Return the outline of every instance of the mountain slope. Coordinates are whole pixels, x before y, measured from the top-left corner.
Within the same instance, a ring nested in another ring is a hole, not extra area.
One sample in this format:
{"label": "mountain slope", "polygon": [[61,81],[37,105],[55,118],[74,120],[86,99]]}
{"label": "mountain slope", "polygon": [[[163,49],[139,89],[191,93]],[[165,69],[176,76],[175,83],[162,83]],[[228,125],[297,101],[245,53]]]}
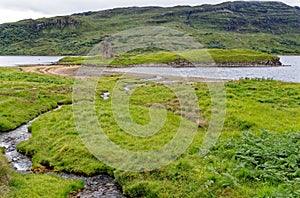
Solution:
{"label": "mountain slope", "polygon": [[123,30],[141,26],[163,26],[173,28],[191,35],[207,48],[246,48],[270,53],[291,54],[300,54],[300,7],[292,7],[279,2],[237,2],[227,2],[216,5],[205,5],[193,7],[187,6],[179,6],[170,8],[152,7],[143,7],[121,8],[96,12],[89,12],[74,14],[70,16],[65,16],[34,20],[24,20],[16,23],[4,24],[0,25],[0,55],[86,55],[93,46],[101,41],[106,37]]}

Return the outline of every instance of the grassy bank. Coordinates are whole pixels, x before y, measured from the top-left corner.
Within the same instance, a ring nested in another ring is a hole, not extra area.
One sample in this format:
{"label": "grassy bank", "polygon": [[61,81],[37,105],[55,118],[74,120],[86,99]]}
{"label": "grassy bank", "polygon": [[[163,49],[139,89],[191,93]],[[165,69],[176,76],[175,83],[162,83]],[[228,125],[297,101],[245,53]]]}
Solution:
{"label": "grassy bank", "polygon": [[[71,87],[72,81],[58,77],[41,75],[24,73],[19,69],[13,68],[1,68],[0,71],[0,123],[0,132],[11,130],[25,123],[43,113],[55,108],[59,104],[67,104],[71,102]],[[51,198],[62,197],[66,197],[71,193],[83,188],[84,183],[81,181],[66,180],[52,175],[23,175],[16,172],[11,169],[3,155],[2,156],[3,150],[0,148],[0,197],[6,198],[7,197],[47,197]]]}
{"label": "grassy bank", "polygon": [[[208,126],[208,121],[211,115],[211,101],[209,91],[205,83],[194,83],[193,87],[198,97],[203,123],[199,129],[193,142],[185,153],[171,164],[167,166],[154,171],[146,171],[142,173],[133,173],[121,171],[116,171],[100,162],[90,154],[78,136],[78,132],[74,123],[72,107],[66,106],[59,110],[43,116],[33,124],[31,130],[34,138],[22,144],[17,148],[22,152],[32,156],[35,168],[47,167],[55,170],[82,173],[91,175],[102,172],[107,172],[115,177],[122,186],[125,194],[130,197],[266,197],[278,197],[282,196],[293,197],[299,196],[299,150],[299,138],[300,124],[298,119],[300,115],[300,106],[299,102],[300,86],[296,83],[288,83],[266,80],[240,80],[226,83],[227,103],[227,113],[221,138],[211,153],[205,157],[199,156],[199,150]],[[148,82],[138,87],[132,95],[130,101],[130,112],[133,120],[143,125],[150,121],[148,107],[157,102],[167,108],[167,122],[157,134],[148,138],[143,138],[132,136],[124,132],[117,124],[112,113],[111,100],[103,100],[101,94],[108,91],[112,91],[120,76],[114,77],[102,77],[98,85],[95,105],[99,121],[107,136],[115,143],[128,150],[141,150],[146,151],[158,149],[171,140],[177,129],[179,122],[182,118],[178,115],[179,104],[173,92],[160,84]]]}
{"label": "grassy bank", "polygon": [[19,69],[13,68],[0,68],[0,118],[1,116],[0,125],[0,132],[11,130],[27,122],[41,114],[50,110],[58,106],[58,104],[66,104],[71,103],[71,89],[72,81],[64,78],[34,74],[24,73]]}
{"label": "grassy bank", "polygon": [[184,63],[203,64],[212,64],[214,63],[228,65],[242,65],[246,66],[257,65],[271,65],[278,62],[279,59],[274,55],[269,54],[255,51],[251,50],[241,49],[226,50],[220,49],[203,49],[201,50],[193,50],[182,52],[167,52],[159,51],[153,52],[131,53],[120,55],[113,59],[107,60],[103,60],[101,56],[89,57],[66,57],[61,59],[58,63],[65,64],[70,64],[79,65],[83,64],[92,65],[99,65],[122,66],[138,65],[147,64],[159,64],[184,65]]}
{"label": "grassy bank", "polygon": [[83,181],[68,180],[62,179],[56,176],[52,175],[23,175],[16,172],[11,169],[6,160],[2,154],[3,150],[1,147],[0,151],[1,155],[0,156],[0,197],[5,198],[16,197],[20,198],[37,197],[53,198],[62,197],[67,197],[71,193],[73,193],[83,188]]}

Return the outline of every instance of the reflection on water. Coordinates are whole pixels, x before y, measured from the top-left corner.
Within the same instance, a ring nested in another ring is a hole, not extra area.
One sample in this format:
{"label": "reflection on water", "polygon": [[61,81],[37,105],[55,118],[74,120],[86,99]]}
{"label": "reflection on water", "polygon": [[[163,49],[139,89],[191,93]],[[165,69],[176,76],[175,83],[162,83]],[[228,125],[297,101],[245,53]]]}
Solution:
{"label": "reflection on water", "polygon": [[281,56],[281,60],[284,65],[289,65],[291,66],[277,67],[216,67],[202,67],[180,68],[156,67],[141,67],[127,68],[115,69],[112,71],[121,72],[131,73],[146,74],[150,74],[160,76],[177,76],[190,77],[207,78],[220,79],[233,80],[243,78],[266,78],[288,82],[300,82],[300,56]]}

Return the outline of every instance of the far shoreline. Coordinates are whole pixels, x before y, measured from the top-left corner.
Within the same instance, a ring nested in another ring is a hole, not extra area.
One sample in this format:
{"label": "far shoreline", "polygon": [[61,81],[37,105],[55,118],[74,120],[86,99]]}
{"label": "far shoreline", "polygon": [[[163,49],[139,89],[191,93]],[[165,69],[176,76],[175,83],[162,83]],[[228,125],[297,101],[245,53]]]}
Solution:
{"label": "far shoreline", "polygon": [[[173,63],[175,62],[167,63],[146,63],[142,64],[122,65],[108,65],[86,64],[78,64],[70,62],[71,63],[65,62],[60,62],[60,60],[43,64],[23,64],[21,63],[9,65],[1,65],[1,63],[0,62],[0,67],[30,67],[37,66],[35,67],[46,66],[76,66],[97,67],[118,68],[122,68],[143,67],[161,67],[180,68],[201,67],[221,67],[226,68],[224,67],[235,68],[242,68],[246,67],[250,68],[265,67],[289,67],[292,65],[282,63],[282,57],[296,57],[300,56],[300,55],[293,55],[289,54],[291,55],[277,55],[278,58],[280,58],[278,62],[274,64],[274,62],[270,62],[271,64],[267,63],[261,64],[253,62],[253,63],[242,62],[240,63],[189,63],[185,62],[181,63]],[[32,56],[33,57],[42,57],[40,56]],[[1,56],[4,57],[11,57],[9,56]],[[43,56],[46,57],[53,57],[51,56]],[[68,57],[66,56],[61,56],[64,57]],[[31,57],[31,56],[27,56],[27,57]],[[11,56],[14,57],[16,56]]]}
{"label": "far shoreline", "polygon": [[[206,64],[206,63],[186,64],[182,65],[180,64],[176,64],[156,63],[139,64],[129,65],[106,65],[86,64],[71,64],[58,62],[48,65],[35,65],[38,66],[67,66],[65,67],[72,66],[95,67],[112,68],[123,68],[144,67],[156,67],[177,68],[184,68],[203,67],[201,68],[210,67],[226,67],[233,68],[246,67],[250,68],[265,67],[288,67],[292,65],[285,65],[280,62],[282,64],[259,64],[239,63],[235,64],[217,63]],[[36,66],[34,65],[23,65],[20,67],[32,66]]]}

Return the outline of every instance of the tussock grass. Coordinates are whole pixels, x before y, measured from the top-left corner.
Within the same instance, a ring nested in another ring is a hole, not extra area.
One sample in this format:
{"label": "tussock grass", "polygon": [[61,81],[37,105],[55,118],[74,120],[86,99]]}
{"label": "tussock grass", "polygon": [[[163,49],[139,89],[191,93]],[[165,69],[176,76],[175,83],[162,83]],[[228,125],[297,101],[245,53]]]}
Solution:
{"label": "tussock grass", "polygon": [[21,72],[20,69],[9,69],[1,68],[0,73],[0,118],[1,116],[0,125],[0,132],[12,130],[21,125],[26,123],[37,116],[58,106],[58,104],[66,104],[71,103],[71,89],[72,81],[70,80],[58,77],[25,73]]}
{"label": "tussock grass", "polygon": [[[124,194],[131,197],[259,197],[287,195],[292,198],[298,195],[297,181],[299,138],[296,132],[300,130],[299,118],[300,114],[299,98],[300,92],[299,84],[257,79],[258,80],[242,80],[229,82],[225,84],[227,95],[227,113],[222,135],[219,142],[212,151],[204,158],[198,154],[208,125],[206,123],[200,128],[193,142],[185,153],[179,158],[169,165],[153,171],[146,171],[142,173],[133,173],[121,171],[116,171],[96,159],[88,152],[79,138],[74,125],[71,107],[67,106],[58,111],[43,116],[32,125],[33,138],[18,147],[23,153],[33,154],[34,168],[48,166],[57,171],[64,171],[84,173],[90,175],[102,172],[107,172],[113,175],[118,183],[122,184]],[[130,110],[132,118],[138,123],[145,124],[149,122],[148,107],[157,102],[168,108],[168,121],[160,132],[154,136],[146,139],[132,136],[124,132],[116,123],[112,114],[110,99],[105,101],[100,97],[103,92],[112,91],[120,76],[102,77],[98,86],[95,106],[101,126],[110,139],[123,148],[131,150],[149,150],[161,148],[175,133],[180,116],[176,114],[179,105],[174,94],[167,88],[160,84],[147,82],[137,88],[130,98]],[[198,97],[202,115],[204,120],[209,120],[211,112],[211,103],[209,91],[205,83],[195,83],[193,86]],[[285,152],[283,163],[273,160],[280,157],[278,152]],[[259,135],[261,130],[275,131],[264,135]],[[242,131],[254,131],[250,135],[242,134]],[[289,150],[290,146],[295,149]],[[139,80],[132,80],[133,83]]]}
{"label": "tussock grass", "polygon": [[5,198],[16,197],[21,198],[36,197],[45,197],[49,198],[66,197],[70,194],[75,192],[83,188],[84,182],[82,181],[68,180],[62,179],[56,176],[52,175],[32,175],[30,174],[26,175],[20,174],[12,170],[8,164],[6,160],[2,154],[3,150],[1,149],[0,162],[0,197]]}
{"label": "tussock grass", "polygon": [[[72,81],[58,77],[33,74],[24,73],[15,68],[0,68],[0,75],[0,132],[9,131],[27,122],[41,114],[50,110],[58,106],[58,104],[66,104],[71,102],[70,94]],[[9,167],[6,160],[2,154],[3,150],[1,148],[0,163],[0,197],[47,197],[51,198],[62,197],[66,197],[71,193],[83,188],[83,182],[81,181],[65,180],[53,175],[22,175],[15,172]]]}
{"label": "tussock grass", "polygon": [[0,148],[0,197],[7,197],[10,190],[9,188],[9,184],[11,180],[10,171],[9,167],[6,161],[6,160],[2,154],[3,154],[4,148]]}

